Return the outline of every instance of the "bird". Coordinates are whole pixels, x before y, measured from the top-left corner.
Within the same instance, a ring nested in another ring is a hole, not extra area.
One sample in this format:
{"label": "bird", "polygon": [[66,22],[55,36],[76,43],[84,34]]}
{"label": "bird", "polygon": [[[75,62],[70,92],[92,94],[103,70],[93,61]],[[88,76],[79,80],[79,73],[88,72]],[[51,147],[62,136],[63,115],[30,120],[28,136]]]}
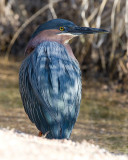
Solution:
{"label": "bird", "polygon": [[76,121],[80,110],[81,96],[82,89],[81,80],[81,72],[80,68],[79,63],[75,57],[71,48],[69,42],[72,38],[85,34],[104,33],[108,31],[102,29],[86,27],[81,27],[68,20],[64,19],[53,19],[40,25],[32,35],[26,47],[25,51],[26,57],[23,61],[20,68],[19,75],[19,88],[24,108],[25,111],[32,123],[34,123],[39,131],[39,136],[45,135],[46,138],[51,139],[70,139],[71,133]]}

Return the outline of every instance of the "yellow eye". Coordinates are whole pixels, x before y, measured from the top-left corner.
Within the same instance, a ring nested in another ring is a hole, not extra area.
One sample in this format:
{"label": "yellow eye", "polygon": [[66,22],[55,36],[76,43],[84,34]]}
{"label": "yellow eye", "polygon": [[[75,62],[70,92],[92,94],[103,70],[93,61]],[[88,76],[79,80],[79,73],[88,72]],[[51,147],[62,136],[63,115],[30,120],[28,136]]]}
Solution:
{"label": "yellow eye", "polygon": [[64,27],[60,27],[59,29],[60,31],[64,31]]}

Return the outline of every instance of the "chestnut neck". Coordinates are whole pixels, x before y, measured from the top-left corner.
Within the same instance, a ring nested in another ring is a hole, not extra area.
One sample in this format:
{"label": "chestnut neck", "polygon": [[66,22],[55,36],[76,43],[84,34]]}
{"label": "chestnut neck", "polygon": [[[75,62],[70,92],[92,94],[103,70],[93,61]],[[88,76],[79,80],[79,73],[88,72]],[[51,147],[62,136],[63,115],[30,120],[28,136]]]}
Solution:
{"label": "chestnut neck", "polygon": [[69,44],[67,43],[66,42],[74,37],[71,35],[64,35],[58,34],[58,33],[62,32],[56,29],[52,29],[54,30],[45,30],[40,32],[40,33],[30,40],[26,48],[25,53],[26,54],[30,54],[36,47],[36,46],[45,41],[54,41],[59,43],[63,45],[64,45],[64,46],[66,49],[68,53],[72,58],[76,60],[76,59]]}

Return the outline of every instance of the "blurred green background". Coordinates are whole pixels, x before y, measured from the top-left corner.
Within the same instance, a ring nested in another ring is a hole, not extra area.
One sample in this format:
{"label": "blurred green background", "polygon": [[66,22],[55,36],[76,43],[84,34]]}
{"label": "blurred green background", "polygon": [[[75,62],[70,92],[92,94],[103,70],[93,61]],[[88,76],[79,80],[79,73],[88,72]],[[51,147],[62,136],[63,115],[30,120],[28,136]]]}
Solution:
{"label": "blurred green background", "polygon": [[26,45],[35,29],[41,24],[48,20],[55,18],[61,18],[70,20],[77,24],[77,25],[89,27],[102,28],[108,30],[109,34],[90,35],[82,36],[74,39],[71,44],[74,53],[80,64],[82,72],[82,82],[83,84],[81,110],[78,120],[73,131],[71,139],[75,141],[81,141],[85,139],[92,143],[97,144],[115,153],[128,153],[128,0],[122,0],[65,0],[61,1],[53,0],[17,0],[0,0],[0,127],[7,127],[33,134],[37,134],[37,130],[34,125],[33,126],[24,112],[18,89],[18,75],[19,69],[22,59],[24,59],[24,52]]}

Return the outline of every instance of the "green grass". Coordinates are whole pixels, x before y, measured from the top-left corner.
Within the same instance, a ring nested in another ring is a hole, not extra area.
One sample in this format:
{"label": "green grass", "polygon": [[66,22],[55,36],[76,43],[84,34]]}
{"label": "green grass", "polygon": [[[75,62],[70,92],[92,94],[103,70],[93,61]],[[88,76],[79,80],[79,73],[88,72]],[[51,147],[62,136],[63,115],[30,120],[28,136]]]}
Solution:
{"label": "green grass", "polygon": [[22,104],[19,92],[18,83],[18,73],[20,65],[20,63],[12,62],[7,62],[3,60],[5,59],[1,59],[0,62],[0,106],[3,107],[7,107],[5,108],[12,107],[22,107]]}

